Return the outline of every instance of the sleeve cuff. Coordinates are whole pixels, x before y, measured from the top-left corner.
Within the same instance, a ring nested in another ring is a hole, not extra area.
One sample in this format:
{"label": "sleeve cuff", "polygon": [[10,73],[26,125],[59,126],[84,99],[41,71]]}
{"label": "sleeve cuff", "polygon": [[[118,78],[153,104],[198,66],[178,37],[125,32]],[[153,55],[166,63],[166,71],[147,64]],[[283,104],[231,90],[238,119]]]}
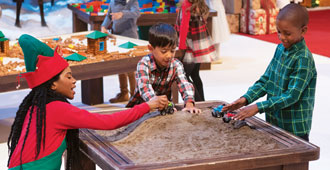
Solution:
{"label": "sleeve cuff", "polygon": [[150,108],[148,104],[145,102],[140,104],[141,108],[141,111],[145,113],[146,113],[150,112]]}
{"label": "sleeve cuff", "polygon": [[195,105],[195,101],[192,99],[187,99],[184,103],[184,107],[187,105],[185,104],[189,102],[193,103],[194,107]]}
{"label": "sleeve cuff", "polygon": [[262,101],[264,102],[260,102],[256,103],[259,111],[259,113],[264,113],[265,112],[268,105],[268,103],[267,105],[268,101]]}
{"label": "sleeve cuff", "polygon": [[247,100],[247,104],[245,105],[247,105],[253,102],[253,100],[250,96],[250,95],[246,93],[246,94],[243,95],[242,97],[243,97]]}

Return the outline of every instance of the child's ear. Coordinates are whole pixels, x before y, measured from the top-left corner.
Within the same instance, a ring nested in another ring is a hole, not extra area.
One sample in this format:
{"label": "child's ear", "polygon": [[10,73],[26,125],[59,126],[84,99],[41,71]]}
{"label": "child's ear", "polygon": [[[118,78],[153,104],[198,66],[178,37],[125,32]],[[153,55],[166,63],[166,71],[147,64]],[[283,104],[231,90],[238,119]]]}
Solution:
{"label": "child's ear", "polygon": [[148,45],[148,49],[150,52],[154,50],[154,49],[149,43]]}
{"label": "child's ear", "polygon": [[307,26],[303,26],[302,29],[302,35],[303,37],[306,33],[308,28]]}
{"label": "child's ear", "polygon": [[56,82],[53,82],[53,83],[50,88],[51,88],[51,90],[55,91],[57,87]]}

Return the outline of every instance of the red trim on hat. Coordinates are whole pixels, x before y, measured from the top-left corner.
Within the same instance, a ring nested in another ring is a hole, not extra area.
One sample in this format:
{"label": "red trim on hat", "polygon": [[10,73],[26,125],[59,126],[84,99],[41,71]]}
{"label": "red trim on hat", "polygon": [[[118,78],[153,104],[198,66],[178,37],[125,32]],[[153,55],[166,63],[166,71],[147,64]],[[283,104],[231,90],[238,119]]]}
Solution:
{"label": "red trim on hat", "polygon": [[21,75],[27,80],[28,85],[31,89],[38,86],[54,77],[62,71],[69,66],[69,65],[65,59],[57,53],[58,49],[58,46],[54,51],[54,56],[52,57],[44,56],[40,55],[38,56],[38,60],[36,66],[36,70],[33,72],[22,73]]}

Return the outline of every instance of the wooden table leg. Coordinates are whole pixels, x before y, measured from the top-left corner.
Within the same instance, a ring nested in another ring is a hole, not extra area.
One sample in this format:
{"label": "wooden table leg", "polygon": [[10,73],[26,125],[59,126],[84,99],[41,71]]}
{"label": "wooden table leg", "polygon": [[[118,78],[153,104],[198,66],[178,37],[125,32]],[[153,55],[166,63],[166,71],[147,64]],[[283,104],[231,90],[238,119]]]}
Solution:
{"label": "wooden table leg", "polygon": [[[103,92],[103,78],[98,78],[96,79],[86,80],[82,80],[81,82],[82,102],[83,103],[88,105],[92,105],[104,103]],[[86,31],[88,30],[88,24],[78,18],[77,14],[73,13],[72,14],[73,20],[72,18],[73,26],[73,32],[77,32]]]}
{"label": "wooden table leg", "polygon": [[172,102],[175,104],[179,103],[178,102],[178,87],[176,82],[174,82],[171,87],[172,97]]}
{"label": "wooden table leg", "polygon": [[81,80],[81,87],[82,99],[82,103],[89,105],[93,105],[100,104],[104,103],[103,88],[103,77],[99,78],[86,80]]}
{"label": "wooden table leg", "polygon": [[91,24],[91,30],[96,30],[101,31],[101,26],[102,22],[95,22],[95,20],[93,24]]}
{"label": "wooden table leg", "polygon": [[86,31],[88,30],[88,24],[78,18],[77,14],[72,13],[73,20],[72,18],[73,26],[73,32],[77,32]]}
{"label": "wooden table leg", "polygon": [[79,159],[79,161],[74,161],[72,166],[72,170],[95,170],[96,168],[96,166],[94,162],[87,156],[86,155],[80,148],[78,154],[77,152]]}

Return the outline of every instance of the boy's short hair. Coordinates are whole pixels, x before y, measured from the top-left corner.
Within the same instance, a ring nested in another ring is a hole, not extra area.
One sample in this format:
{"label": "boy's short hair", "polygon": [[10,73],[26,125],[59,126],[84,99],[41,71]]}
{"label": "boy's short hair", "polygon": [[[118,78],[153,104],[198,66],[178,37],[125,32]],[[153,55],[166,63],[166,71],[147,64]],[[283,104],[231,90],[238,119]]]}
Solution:
{"label": "boy's short hair", "polygon": [[309,21],[309,17],[308,12],[306,8],[298,4],[292,3],[290,3],[281,9],[277,17],[278,20],[289,20],[298,27],[300,27],[307,26],[307,25]]}
{"label": "boy's short hair", "polygon": [[149,29],[149,42],[152,47],[162,47],[173,46],[177,46],[177,40],[178,38],[177,33],[173,26],[170,25],[165,23],[158,23],[154,25]]}

